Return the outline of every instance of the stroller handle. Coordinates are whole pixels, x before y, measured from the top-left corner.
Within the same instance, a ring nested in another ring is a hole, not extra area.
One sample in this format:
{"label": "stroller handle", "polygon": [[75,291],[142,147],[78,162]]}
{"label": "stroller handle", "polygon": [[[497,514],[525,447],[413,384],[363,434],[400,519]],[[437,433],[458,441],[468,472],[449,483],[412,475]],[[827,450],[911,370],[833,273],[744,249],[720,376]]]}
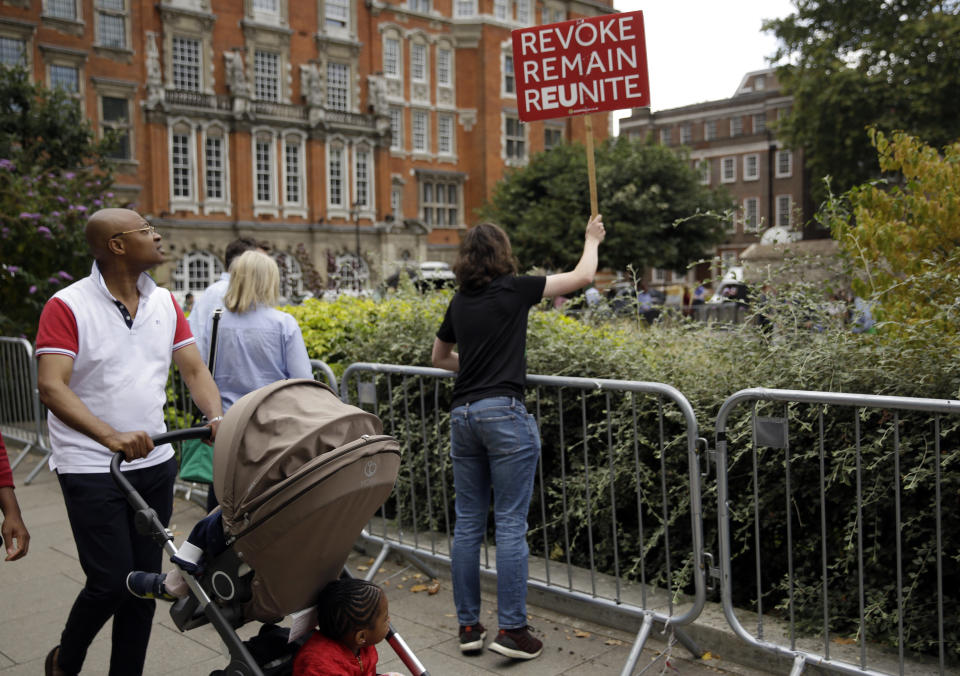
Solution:
{"label": "stroller handle", "polygon": [[[153,512],[151,509],[122,473],[120,469],[121,462],[125,460],[125,456],[121,451],[113,454],[110,464],[110,472],[113,479],[124,493],[129,503],[136,513],[141,513]],[[195,439],[206,439],[210,437],[211,427],[203,426],[171,431],[154,436],[152,440],[155,446],[173,442]]]}

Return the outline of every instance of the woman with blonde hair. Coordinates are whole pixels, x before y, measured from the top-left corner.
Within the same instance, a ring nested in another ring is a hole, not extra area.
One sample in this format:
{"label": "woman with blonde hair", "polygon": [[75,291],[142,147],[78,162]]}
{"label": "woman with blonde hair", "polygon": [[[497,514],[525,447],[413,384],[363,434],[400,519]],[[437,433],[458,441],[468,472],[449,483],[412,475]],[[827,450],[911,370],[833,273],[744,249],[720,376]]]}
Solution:
{"label": "woman with blonde hair", "polygon": [[[249,392],[281,379],[313,377],[308,355],[299,326],[292,316],[273,307],[279,300],[279,271],[276,262],[268,255],[259,251],[247,251],[231,263],[229,287],[224,298],[225,311],[220,319],[214,378],[220,390],[224,413],[241,397]],[[209,336],[204,336],[203,354],[209,354]]]}

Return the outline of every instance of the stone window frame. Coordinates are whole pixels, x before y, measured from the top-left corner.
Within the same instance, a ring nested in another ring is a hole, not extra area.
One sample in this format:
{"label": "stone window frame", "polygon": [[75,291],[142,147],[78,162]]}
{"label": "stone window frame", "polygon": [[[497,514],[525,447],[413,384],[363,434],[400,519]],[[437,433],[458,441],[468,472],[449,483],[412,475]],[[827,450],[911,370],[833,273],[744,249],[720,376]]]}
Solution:
{"label": "stone window frame", "polygon": [[[277,218],[280,214],[280,193],[277,143],[278,133],[275,128],[259,126],[251,129],[251,167],[253,211],[254,217],[269,215]],[[266,145],[266,156],[269,161],[267,185],[270,191],[269,199],[262,199],[259,194],[259,182],[260,167],[258,163],[258,147],[261,143]]]}
{"label": "stone window frame", "polygon": [[84,51],[62,47],[55,45],[40,43],[39,48],[43,64],[44,78],[44,84],[52,90],[51,67],[60,66],[75,69],[77,73],[77,91],[68,94],[78,102],[82,112],[86,113],[86,96],[85,67],[88,54]]}
{"label": "stone window frame", "polygon": [[698,173],[701,186],[702,185],[710,185],[712,180],[712,158],[703,158],[696,162],[694,168]]}
{"label": "stone window frame", "polygon": [[284,27],[288,27],[289,23],[289,11],[288,0],[275,0],[277,7],[277,12],[264,12],[255,7],[255,0],[244,0],[244,16],[246,21],[267,26]]}
{"label": "stone window frame", "polygon": [[[230,153],[230,131],[228,126],[218,120],[204,124],[201,128],[201,147],[203,155],[203,214],[220,213],[232,215],[232,205],[230,187],[230,174],[231,170]],[[221,152],[222,156],[222,198],[211,198],[207,192],[208,178],[207,141],[211,138],[219,138],[222,142]]]}
{"label": "stone window frame", "polygon": [[[466,175],[460,172],[433,171],[427,170],[416,170],[417,186],[417,203],[418,217],[429,228],[437,227],[452,228],[458,228],[465,227],[464,220],[464,186]],[[457,223],[451,223],[447,214],[443,224],[436,223],[438,219],[430,218],[426,210],[427,208],[432,209],[445,208],[449,212],[452,203],[457,215]],[[457,199],[455,204],[450,202],[441,202],[437,200],[437,186],[443,184],[447,189],[455,184],[457,193]],[[425,186],[428,182],[432,185],[433,201],[428,203],[425,199]]]}
{"label": "stone window frame", "polygon": [[256,101],[255,82],[255,58],[257,52],[274,53],[278,55],[278,77],[279,91],[278,98],[274,101],[267,101],[277,103],[290,104],[292,95],[292,70],[290,52],[290,39],[293,31],[286,27],[261,24],[250,21],[244,21],[243,28],[246,49],[245,62],[245,71],[252,95]]}
{"label": "stone window frame", "polygon": [[[512,41],[508,40],[504,40],[501,44],[500,63],[500,88],[501,98],[512,99],[516,100],[517,94],[517,85],[514,67],[512,65],[508,66],[508,59],[511,65],[513,61]],[[513,87],[511,92],[508,86],[509,82]]]}
{"label": "stone window frame", "polygon": [[[222,262],[219,257],[209,251],[201,250],[194,250],[186,253],[178,260],[171,275],[171,279],[175,293],[185,294],[189,292],[201,292],[213,283],[217,281],[225,270]],[[208,274],[203,278],[192,278],[190,274],[192,259],[199,259],[208,265]]]}
{"label": "stone window frame", "polygon": [[[123,7],[119,9],[103,6],[99,0],[94,0],[94,46],[98,54],[130,62],[134,53],[131,47],[132,36],[131,27],[131,12],[130,5],[133,0],[122,0]],[[120,19],[123,25],[123,45],[109,45],[102,41],[103,32],[102,27],[104,17]]]}
{"label": "stone window frame", "polygon": [[[409,80],[409,100],[425,103],[429,103],[431,86],[431,64],[432,60],[430,52],[431,42],[431,36],[419,29],[407,36],[408,48],[409,68],[408,72]],[[414,54],[417,47],[422,48],[424,57],[423,72],[423,79],[414,79]]]}
{"label": "stone window frame", "polygon": [[[137,94],[139,83],[104,78],[93,76],[90,81],[97,96],[97,126],[99,138],[103,138],[103,131],[105,127],[126,130],[129,138],[129,147],[130,155],[126,158],[111,158],[111,161],[127,170],[135,170],[139,165],[136,152],[136,128],[135,119],[137,108]],[[109,123],[104,120],[103,109],[103,97],[126,99],[128,106],[128,119],[126,124]]]}
{"label": "stone window frame", "polygon": [[[405,122],[405,110],[403,106],[392,104],[389,107],[391,122],[391,143],[390,150],[393,152],[403,153],[406,149]],[[395,128],[393,121],[395,112],[397,115],[397,120],[400,124]]]}
{"label": "stone window frame", "polygon": [[[743,199],[742,205],[743,217],[742,215],[743,232],[757,233],[761,229],[760,202],[760,198],[755,196],[751,196]],[[750,223],[750,203],[754,208],[753,218],[755,222]]]}
{"label": "stone window frame", "polygon": [[[760,177],[760,157],[758,153],[748,153],[743,156],[743,166],[742,181],[757,181]],[[753,172],[749,172],[750,160],[753,160]]]}
{"label": "stone window frame", "polygon": [[[793,176],[793,153],[791,149],[785,148],[776,149],[775,164],[775,178],[789,178]],[[781,170],[781,165],[783,157],[786,157],[787,168],[786,172]]]}
{"label": "stone window frame", "polygon": [[[456,132],[456,120],[454,114],[437,112],[437,136],[436,153],[438,157],[454,161],[457,155]],[[442,147],[442,122],[449,122],[449,147],[446,151]]]}
{"label": "stone window frame", "polygon": [[[530,155],[529,134],[529,129],[530,125],[524,124],[520,119],[517,111],[504,111],[501,116],[501,158],[507,166],[515,167],[524,166],[528,163]],[[516,157],[509,157],[507,152],[508,148],[508,141],[511,140],[522,142],[522,156]],[[518,127],[522,133],[522,137],[517,135],[508,137],[508,120],[515,120]]]}
{"label": "stone window frame", "polygon": [[[168,163],[169,199],[169,212],[188,211],[199,215],[197,155],[195,126],[192,120],[184,117],[176,117],[168,120]],[[187,137],[188,185],[190,194],[186,197],[175,195],[174,183],[173,149],[175,135],[183,135]]]}
{"label": "stone window frame", "polygon": [[454,8],[454,18],[469,18],[477,16],[478,12],[478,4],[477,0],[453,0]]}
{"label": "stone window frame", "polygon": [[[544,150],[549,150],[563,144],[566,140],[565,136],[566,126],[565,124],[556,124],[544,123]],[[555,134],[559,134],[559,139],[554,142],[548,143],[548,132]]]}
{"label": "stone window frame", "polygon": [[213,28],[216,17],[207,12],[176,7],[163,2],[158,5],[163,25],[162,36],[162,47],[165,89],[169,91],[175,90],[173,76],[173,66],[172,59],[174,37],[199,41],[200,64],[199,69],[199,93],[213,94],[215,83],[213,72],[214,57],[213,40]]}
{"label": "stone window frame", "polygon": [[[307,193],[308,185],[307,144],[308,136],[304,131],[297,129],[288,129],[281,132],[278,139],[280,146],[279,150],[281,163],[281,170],[280,183],[282,188],[283,217],[299,216],[307,219],[308,197]],[[299,164],[299,200],[295,202],[288,201],[288,155],[287,151],[291,141],[295,141],[297,146],[297,157]]]}
{"label": "stone window frame", "polygon": [[[435,59],[437,71],[435,99],[438,108],[456,109],[456,51],[455,44],[448,36],[441,36],[437,38],[435,49]],[[441,52],[449,54],[448,72],[450,81],[446,83],[440,82],[440,56]]]}
{"label": "stone window frame", "polygon": [[[375,161],[375,145],[367,140],[360,140],[353,145],[351,155],[351,161],[353,189],[353,199],[350,204],[355,205],[359,218],[367,218],[372,220],[376,218]],[[362,152],[367,154],[367,185],[366,204],[360,205],[359,180],[359,157]]]}
{"label": "stone window frame", "polygon": [[[776,211],[775,209],[776,225],[777,226],[790,228],[792,224],[793,198],[792,194],[778,194],[775,199]],[[783,209],[783,202],[786,201],[786,210]]]}
{"label": "stone window frame", "polygon": [[[355,103],[356,99],[353,85],[354,79],[354,64],[350,61],[337,58],[327,58],[322,65],[325,86],[324,101],[325,107],[329,110],[336,110],[346,112],[351,112],[355,111]],[[330,72],[330,66],[340,66],[344,67],[346,71],[345,84],[345,108],[334,108],[329,105],[331,99]]]}
{"label": "stone window frame", "polygon": [[[720,175],[720,183],[735,183],[737,180],[737,164],[735,156],[726,156],[721,158]],[[729,177],[727,171],[728,165],[731,169]]]}
{"label": "stone window frame", "polygon": [[[347,138],[338,134],[327,138],[325,156],[326,206],[329,218],[337,218],[348,219],[350,210],[349,193],[349,167],[348,163],[350,146]],[[339,159],[340,181],[340,203],[333,203],[332,178],[331,169],[333,158],[332,151],[338,151],[340,155]]]}
{"label": "stone window frame", "polygon": [[68,4],[72,4],[73,8],[73,17],[56,15],[51,11],[51,7],[53,0],[43,0],[40,19],[43,25],[65,33],[77,36],[82,36],[84,31],[85,24],[83,14],[83,4],[82,0],[68,0]]}
{"label": "stone window frame", "polygon": [[[430,110],[426,108],[411,108],[411,153],[416,157],[427,159],[431,159],[431,151],[432,145],[430,117]],[[424,147],[417,147],[416,141],[417,135],[417,120],[423,120],[424,124],[423,135],[424,143]]]}

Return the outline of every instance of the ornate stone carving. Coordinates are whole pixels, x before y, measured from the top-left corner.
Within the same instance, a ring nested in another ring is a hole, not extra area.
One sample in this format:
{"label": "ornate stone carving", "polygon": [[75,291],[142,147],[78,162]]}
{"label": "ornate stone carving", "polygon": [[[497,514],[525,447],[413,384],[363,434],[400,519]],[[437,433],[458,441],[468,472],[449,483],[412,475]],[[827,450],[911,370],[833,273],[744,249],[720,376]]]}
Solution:
{"label": "ornate stone carving", "polygon": [[156,33],[149,31],[147,33],[146,56],[146,64],[147,74],[146,78],[147,98],[145,105],[147,109],[152,109],[163,103],[164,99],[163,78],[158,48],[156,42]]}
{"label": "ornate stone carving", "polygon": [[376,115],[381,116],[389,115],[389,107],[387,101],[387,84],[386,79],[381,73],[367,76],[368,86],[368,102],[370,110]]}
{"label": "ornate stone carving", "polygon": [[302,64],[300,67],[300,78],[301,92],[304,98],[310,107],[322,107],[324,104],[324,85],[323,76],[319,67],[315,64]]}
{"label": "ornate stone carving", "polygon": [[250,88],[245,74],[243,54],[237,51],[228,51],[224,53],[226,76],[226,81],[232,97],[250,98]]}

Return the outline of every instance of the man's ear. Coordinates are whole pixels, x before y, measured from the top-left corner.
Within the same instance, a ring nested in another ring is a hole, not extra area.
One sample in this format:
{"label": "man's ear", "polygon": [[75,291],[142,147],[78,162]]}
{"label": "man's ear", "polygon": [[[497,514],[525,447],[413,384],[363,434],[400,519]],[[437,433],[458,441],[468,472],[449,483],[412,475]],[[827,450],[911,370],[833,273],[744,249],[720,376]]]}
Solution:
{"label": "man's ear", "polygon": [[121,255],[125,253],[125,249],[122,238],[118,237],[108,239],[107,244],[107,248],[110,253],[114,255]]}

